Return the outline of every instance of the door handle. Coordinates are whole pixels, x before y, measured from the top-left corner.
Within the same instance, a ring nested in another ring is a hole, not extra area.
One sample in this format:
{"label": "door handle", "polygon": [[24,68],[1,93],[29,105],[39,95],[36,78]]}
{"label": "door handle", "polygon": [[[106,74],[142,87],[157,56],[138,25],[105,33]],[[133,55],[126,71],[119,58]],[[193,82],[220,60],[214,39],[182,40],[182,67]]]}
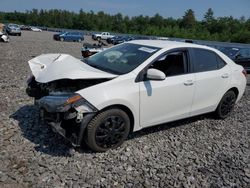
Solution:
{"label": "door handle", "polygon": [[186,80],[188,81],[184,82],[185,87],[186,86],[190,86],[194,84],[193,80]]}
{"label": "door handle", "polygon": [[227,73],[224,74],[220,77],[224,78],[228,78],[229,76],[229,74]]}

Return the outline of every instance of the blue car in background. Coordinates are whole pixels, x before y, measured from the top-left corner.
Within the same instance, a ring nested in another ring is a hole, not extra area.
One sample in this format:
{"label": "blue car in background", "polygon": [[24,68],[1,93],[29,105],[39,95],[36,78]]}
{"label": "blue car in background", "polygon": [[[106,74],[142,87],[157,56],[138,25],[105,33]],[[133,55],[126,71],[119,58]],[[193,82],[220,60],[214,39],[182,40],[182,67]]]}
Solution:
{"label": "blue car in background", "polygon": [[79,32],[61,32],[63,33],[54,34],[53,38],[55,39],[53,40],[66,41],[75,41],[80,42],[84,40],[84,34]]}

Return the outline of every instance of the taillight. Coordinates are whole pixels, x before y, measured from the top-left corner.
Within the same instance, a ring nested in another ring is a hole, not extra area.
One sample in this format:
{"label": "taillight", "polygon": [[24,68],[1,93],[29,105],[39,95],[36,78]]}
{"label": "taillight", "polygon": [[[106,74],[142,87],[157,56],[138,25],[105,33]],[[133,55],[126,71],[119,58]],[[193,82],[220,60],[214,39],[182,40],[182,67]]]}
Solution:
{"label": "taillight", "polygon": [[246,77],[247,77],[247,72],[244,68],[244,70],[242,70],[243,75]]}

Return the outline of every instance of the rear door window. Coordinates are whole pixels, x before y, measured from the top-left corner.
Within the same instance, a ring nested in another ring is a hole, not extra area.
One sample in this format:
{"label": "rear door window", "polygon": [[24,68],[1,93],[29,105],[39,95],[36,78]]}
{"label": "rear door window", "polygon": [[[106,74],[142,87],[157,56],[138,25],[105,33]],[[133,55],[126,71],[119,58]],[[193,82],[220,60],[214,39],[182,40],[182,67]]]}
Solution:
{"label": "rear door window", "polygon": [[210,71],[219,69],[219,67],[223,67],[223,64],[226,65],[222,62],[221,61],[219,66],[219,64],[217,56],[214,52],[208,50],[195,48],[194,50],[193,48],[194,64],[194,72],[199,72]]}

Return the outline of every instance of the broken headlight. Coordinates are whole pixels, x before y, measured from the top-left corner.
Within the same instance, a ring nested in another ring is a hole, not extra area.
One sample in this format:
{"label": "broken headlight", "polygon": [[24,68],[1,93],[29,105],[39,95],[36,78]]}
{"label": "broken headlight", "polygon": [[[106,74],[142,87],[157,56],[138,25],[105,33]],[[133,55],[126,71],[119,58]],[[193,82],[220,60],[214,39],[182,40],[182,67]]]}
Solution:
{"label": "broken headlight", "polygon": [[51,95],[43,97],[35,102],[41,107],[39,108],[44,108],[49,112],[65,112],[73,108],[80,113],[86,113],[93,112],[97,111],[97,109],[81,96],[78,94],[74,94],[76,95]]}
{"label": "broken headlight", "polygon": [[79,94],[75,94],[77,95],[74,95],[67,99],[66,103],[63,105],[69,105],[73,108],[75,108],[78,112],[83,113],[94,112],[98,110],[91,104],[80,95]]}

